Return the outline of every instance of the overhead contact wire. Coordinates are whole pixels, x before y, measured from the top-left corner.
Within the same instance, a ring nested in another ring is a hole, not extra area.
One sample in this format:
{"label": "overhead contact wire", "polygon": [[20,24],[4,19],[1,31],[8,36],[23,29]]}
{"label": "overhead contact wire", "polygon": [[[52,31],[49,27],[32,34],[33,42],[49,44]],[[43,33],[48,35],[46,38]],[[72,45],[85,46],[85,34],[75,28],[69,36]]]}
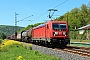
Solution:
{"label": "overhead contact wire", "polygon": [[[65,1],[54,7],[55,8],[56,8],[63,4],[67,2],[69,0],[65,0]],[[34,19],[37,19],[46,14],[48,12],[46,11],[45,13]]]}

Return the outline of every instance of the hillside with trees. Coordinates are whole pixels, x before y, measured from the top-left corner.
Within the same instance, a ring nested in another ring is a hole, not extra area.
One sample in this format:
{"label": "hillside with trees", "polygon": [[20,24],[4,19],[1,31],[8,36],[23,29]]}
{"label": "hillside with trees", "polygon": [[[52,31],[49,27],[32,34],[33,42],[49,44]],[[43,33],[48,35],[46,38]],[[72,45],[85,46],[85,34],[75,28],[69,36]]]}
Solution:
{"label": "hillside with trees", "polygon": [[[15,33],[15,27],[13,26],[1,25],[0,26],[0,38],[5,35],[6,36],[10,35]],[[21,29],[25,27],[17,27],[17,31],[21,30]]]}

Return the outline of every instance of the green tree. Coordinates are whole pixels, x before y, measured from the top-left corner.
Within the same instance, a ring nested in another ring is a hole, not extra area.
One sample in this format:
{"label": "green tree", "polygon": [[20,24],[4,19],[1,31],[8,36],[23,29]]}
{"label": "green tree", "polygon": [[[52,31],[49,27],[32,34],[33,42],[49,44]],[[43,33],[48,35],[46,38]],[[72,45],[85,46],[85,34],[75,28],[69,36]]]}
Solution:
{"label": "green tree", "polygon": [[84,4],[82,4],[80,14],[81,21],[83,26],[87,25],[87,24],[89,21],[89,8]]}
{"label": "green tree", "polygon": [[1,39],[5,39],[6,37],[7,36],[3,33],[1,33]]}

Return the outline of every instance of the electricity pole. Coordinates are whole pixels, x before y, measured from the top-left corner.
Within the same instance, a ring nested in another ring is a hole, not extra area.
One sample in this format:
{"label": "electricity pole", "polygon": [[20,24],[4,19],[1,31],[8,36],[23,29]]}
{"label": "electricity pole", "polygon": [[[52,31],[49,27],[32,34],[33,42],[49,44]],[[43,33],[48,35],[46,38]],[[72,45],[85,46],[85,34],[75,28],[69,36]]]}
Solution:
{"label": "electricity pole", "polygon": [[[22,19],[23,20],[17,20],[17,15],[20,15],[15,12],[15,41],[17,38],[17,22],[22,21],[32,16],[34,15],[32,15],[27,17]],[[33,20],[29,20],[27,21],[31,21]]]}
{"label": "electricity pole", "polygon": [[20,15],[15,12],[15,32],[17,32],[17,15]]}
{"label": "electricity pole", "polygon": [[15,12],[15,29],[14,27],[15,33],[15,41],[17,38],[17,15],[20,15]]}

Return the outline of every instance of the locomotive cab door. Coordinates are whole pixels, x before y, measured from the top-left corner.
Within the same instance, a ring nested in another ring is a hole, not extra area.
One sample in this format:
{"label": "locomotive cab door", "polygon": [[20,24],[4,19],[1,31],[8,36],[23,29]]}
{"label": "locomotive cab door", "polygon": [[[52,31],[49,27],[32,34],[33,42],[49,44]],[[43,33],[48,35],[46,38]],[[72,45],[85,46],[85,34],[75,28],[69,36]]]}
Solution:
{"label": "locomotive cab door", "polygon": [[50,31],[49,26],[50,25],[46,24],[45,33],[45,37],[48,42],[50,42]]}

